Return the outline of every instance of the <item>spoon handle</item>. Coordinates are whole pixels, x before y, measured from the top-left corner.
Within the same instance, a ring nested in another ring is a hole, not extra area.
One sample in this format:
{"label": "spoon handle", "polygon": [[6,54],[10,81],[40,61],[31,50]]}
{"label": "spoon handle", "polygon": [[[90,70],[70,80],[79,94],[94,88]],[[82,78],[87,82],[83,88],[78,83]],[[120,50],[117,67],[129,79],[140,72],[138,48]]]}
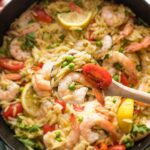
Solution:
{"label": "spoon handle", "polygon": [[110,96],[121,96],[123,97],[135,99],[135,100],[150,104],[150,94],[149,94],[145,92],[130,88],[123,85],[119,83],[114,80],[113,79],[112,83],[106,91],[105,89],[105,95]]}

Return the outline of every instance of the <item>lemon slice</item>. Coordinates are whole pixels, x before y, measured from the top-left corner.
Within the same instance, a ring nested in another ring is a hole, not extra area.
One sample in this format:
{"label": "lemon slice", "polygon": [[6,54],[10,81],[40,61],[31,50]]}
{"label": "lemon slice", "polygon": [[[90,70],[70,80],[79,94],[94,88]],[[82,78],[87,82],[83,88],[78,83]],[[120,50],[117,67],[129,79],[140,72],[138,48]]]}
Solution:
{"label": "lemon slice", "polygon": [[38,110],[39,110],[40,104],[38,101],[38,98],[35,98],[35,93],[34,91],[31,83],[28,83],[25,87],[21,96],[21,100],[23,108],[24,108],[25,112],[32,116],[35,116]]}
{"label": "lemon slice", "polygon": [[88,11],[87,11],[80,13],[76,12],[62,13],[57,15],[58,19],[58,20],[65,28],[73,30],[74,29],[78,29],[86,27],[90,21],[92,17],[92,13]]}
{"label": "lemon slice", "polygon": [[118,110],[117,114],[118,122],[119,126],[124,133],[129,133],[131,131],[133,123],[133,118],[134,104],[134,100],[132,99],[126,99],[121,105]]}

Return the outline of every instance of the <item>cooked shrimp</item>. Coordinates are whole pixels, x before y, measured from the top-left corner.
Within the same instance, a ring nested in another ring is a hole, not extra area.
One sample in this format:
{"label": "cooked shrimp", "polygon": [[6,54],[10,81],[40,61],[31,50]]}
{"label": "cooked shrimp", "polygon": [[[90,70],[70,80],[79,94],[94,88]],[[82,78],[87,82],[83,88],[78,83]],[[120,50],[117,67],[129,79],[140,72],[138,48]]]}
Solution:
{"label": "cooked shrimp", "polygon": [[114,66],[114,64],[119,63],[121,66],[124,72],[128,75],[132,82],[132,83],[136,83],[137,79],[137,72],[134,62],[128,58],[128,57],[123,54],[119,52],[116,51],[114,52],[109,53],[109,58],[104,60],[103,65],[103,66],[107,68],[110,73],[111,70]]}
{"label": "cooked shrimp", "polygon": [[103,37],[102,42],[102,47],[99,52],[98,57],[99,58],[103,56],[105,52],[106,54],[111,47],[112,47],[113,41],[111,36],[109,35],[107,35]]}
{"label": "cooked shrimp", "polygon": [[15,23],[15,24],[12,25],[12,28],[15,29],[10,32],[10,33],[14,35],[19,37],[22,36],[23,36],[32,32],[34,32],[40,28],[40,24],[34,21],[35,20],[32,14],[34,13],[32,11],[28,11],[24,13],[23,14]]}
{"label": "cooked shrimp", "polygon": [[21,48],[21,43],[18,38],[16,38],[11,42],[10,47],[10,53],[16,60],[23,61],[30,57],[31,55],[31,53],[26,51],[23,51]]}
{"label": "cooked shrimp", "polygon": [[23,36],[30,33],[37,31],[40,27],[41,26],[37,23],[31,23],[33,24],[29,24],[25,29],[24,27],[21,31],[21,28],[18,32],[18,36]]}
{"label": "cooked shrimp", "polygon": [[92,143],[99,139],[100,135],[97,133],[92,131],[92,128],[95,126],[99,126],[103,129],[107,131],[110,135],[113,141],[116,142],[117,142],[117,140],[118,136],[115,128],[112,123],[107,120],[101,115],[100,115],[93,113],[94,114],[91,114],[86,118],[84,120],[80,125],[80,127],[81,135],[90,143]]}
{"label": "cooked shrimp", "polygon": [[22,76],[20,74],[16,73],[10,73],[8,74],[4,74],[2,75],[4,79],[16,81],[21,79]]}
{"label": "cooked shrimp", "polygon": [[20,27],[24,27],[24,26],[28,25],[29,21],[32,21],[34,18],[32,14],[33,14],[33,11],[32,10],[24,12],[21,16],[16,22],[16,24],[20,26]]}
{"label": "cooked shrimp", "polygon": [[117,27],[121,25],[126,21],[126,17],[124,8],[121,6],[114,5],[110,5],[108,6],[104,6],[102,9],[101,15],[104,20],[108,26]]}
{"label": "cooked shrimp", "polygon": [[123,29],[120,33],[118,37],[117,38],[114,43],[118,43],[123,39],[129,35],[133,32],[134,26],[133,20],[130,19],[127,23]]}
{"label": "cooked shrimp", "polygon": [[68,74],[65,78],[61,80],[58,86],[58,93],[59,95],[64,101],[75,104],[76,103],[83,103],[85,99],[86,94],[88,89],[87,87],[82,87],[78,89],[76,89],[73,91],[69,90],[69,86],[74,82],[76,82],[80,83],[84,85],[88,85],[87,81],[85,80],[83,75],[79,73],[74,73],[76,72]]}
{"label": "cooked shrimp", "polygon": [[79,140],[80,134],[80,130],[79,125],[76,120],[75,116],[72,114],[71,115],[71,120],[70,118],[71,123],[71,127],[72,129],[68,136],[66,142],[67,140],[67,146],[65,146],[69,149],[72,149],[74,146]]}
{"label": "cooked shrimp", "polygon": [[[0,83],[0,100],[5,100],[9,101],[14,100],[19,91],[19,87],[16,83],[9,80],[5,80],[5,81]],[[4,86],[5,89],[3,89]]]}
{"label": "cooked shrimp", "polygon": [[105,117],[106,118],[108,119],[106,120],[112,121],[114,118],[114,114],[110,111],[106,109],[107,108],[100,106],[102,105],[97,105],[95,108],[95,110],[96,112],[104,115]]}
{"label": "cooked shrimp", "polygon": [[36,92],[39,96],[46,96],[50,95],[51,90],[50,81],[45,79],[47,78],[46,77],[50,78],[50,74],[52,70],[53,66],[53,63],[51,61],[47,61],[43,66],[41,70],[33,76],[32,81],[33,87]]}
{"label": "cooked shrimp", "polygon": [[99,101],[101,105],[104,105],[105,104],[104,97],[103,93],[98,90],[99,89],[93,88],[92,87],[92,91],[98,101],[98,103]]}
{"label": "cooked shrimp", "polygon": [[146,36],[142,41],[138,42],[136,42],[132,43],[125,48],[125,51],[130,53],[135,52],[148,48],[150,45],[150,36]]}

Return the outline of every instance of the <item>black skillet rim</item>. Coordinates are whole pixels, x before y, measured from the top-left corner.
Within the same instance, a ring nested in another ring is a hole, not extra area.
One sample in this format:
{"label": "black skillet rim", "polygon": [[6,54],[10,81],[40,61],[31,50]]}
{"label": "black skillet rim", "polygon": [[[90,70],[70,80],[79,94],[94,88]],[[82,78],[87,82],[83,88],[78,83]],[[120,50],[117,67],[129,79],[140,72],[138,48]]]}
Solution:
{"label": "black skillet rim", "polygon": [[[3,36],[8,29],[11,22],[13,22],[14,18],[16,18],[24,11],[33,3],[37,0],[13,0],[8,4],[0,14],[0,44],[2,41]],[[13,150],[27,150],[22,143],[17,140],[14,136],[13,132],[3,119],[1,114],[0,117],[0,137],[8,147],[12,149]],[[137,15],[141,17],[150,24],[150,18],[148,18],[150,15],[150,5],[143,0],[144,1],[138,0],[115,0],[120,3],[124,3],[128,5]],[[150,134],[149,136],[136,143],[134,147],[129,150],[145,150],[147,147],[148,149],[146,150],[149,150],[150,146]]]}

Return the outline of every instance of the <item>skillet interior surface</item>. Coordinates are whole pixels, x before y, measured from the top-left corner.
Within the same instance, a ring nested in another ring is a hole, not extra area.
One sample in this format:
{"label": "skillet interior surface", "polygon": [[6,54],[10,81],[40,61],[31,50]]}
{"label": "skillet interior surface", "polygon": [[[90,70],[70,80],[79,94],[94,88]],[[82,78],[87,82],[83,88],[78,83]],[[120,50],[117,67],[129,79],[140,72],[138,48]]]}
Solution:
{"label": "skillet interior surface", "polygon": [[[13,1],[9,3],[3,11],[1,12],[0,17],[0,44],[1,44],[3,40],[3,36],[9,28],[9,26],[14,20],[16,18],[24,11],[33,3],[37,0],[13,0]],[[0,116],[0,138],[13,150],[27,150],[24,146],[24,145],[19,142],[14,136],[12,131],[7,124],[6,124],[1,115]],[[150,5],[143,0],[142,1],[140,0],[115,0],[120,3],[124,3],[130,7],[135,13],[143,19],[150,24],[150,17],[149,19],[150,13]],[[134,147],[129,150],[150,150],[150,134],[149,136],[145,138],[137,143],[136,143]]]}

